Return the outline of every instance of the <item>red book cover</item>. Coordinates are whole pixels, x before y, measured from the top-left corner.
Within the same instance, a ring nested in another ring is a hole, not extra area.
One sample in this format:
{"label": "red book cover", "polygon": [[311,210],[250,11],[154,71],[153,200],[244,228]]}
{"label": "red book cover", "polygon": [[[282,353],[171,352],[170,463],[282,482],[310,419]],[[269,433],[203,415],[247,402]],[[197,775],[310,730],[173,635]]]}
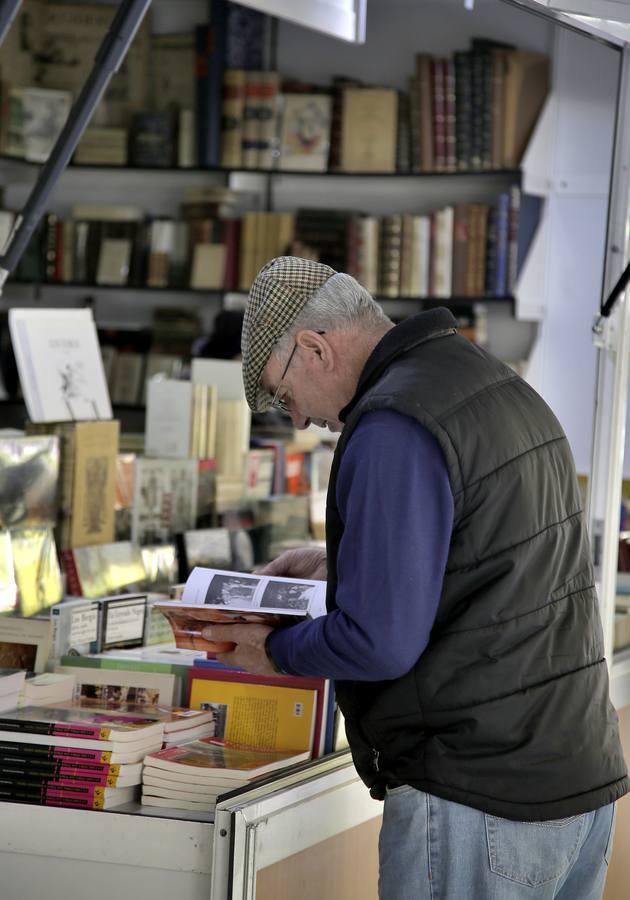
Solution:
{"label": "red book cover", "polygon": [[297,495],[309,494],[310,488],[305,452],[285,452],[285,493]]}
{"label": "red book cover", "polygon": [[76,564],[73,551],[71,549],[61,550],[61,556],[62,564],[66,577],[66,585],[67,593],[74,596],[82,596],[82,589]]}

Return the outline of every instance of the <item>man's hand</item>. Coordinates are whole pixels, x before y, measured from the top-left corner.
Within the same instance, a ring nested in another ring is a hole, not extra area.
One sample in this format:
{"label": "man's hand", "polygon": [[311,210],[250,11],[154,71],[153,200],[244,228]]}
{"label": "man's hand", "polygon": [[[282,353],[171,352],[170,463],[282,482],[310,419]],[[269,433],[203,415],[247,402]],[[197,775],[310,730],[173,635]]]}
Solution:
{"label": "man's hand", "polygon": [[236,647],[231,651],[217,654],[217,659],[225,665],[235,667],[240,666],[250,673],[260,675],[278,675],[267,655],[265,648],[265,642],[268,635],[273,629],[269,626],[255,624],[239,625],[235,624],[221,625],[217,624],[203,628],[202,635],[205,639],[215,641],[231,641],[236,643]]}
{"label": "man's hand", "polygon": [[256,573],[261,575],[300,578],[306,578],[310,580],[327,580],[327,571],[326,552],[323,548],[315,547],[305,547],[285,551],[281,555],[261,569]]}

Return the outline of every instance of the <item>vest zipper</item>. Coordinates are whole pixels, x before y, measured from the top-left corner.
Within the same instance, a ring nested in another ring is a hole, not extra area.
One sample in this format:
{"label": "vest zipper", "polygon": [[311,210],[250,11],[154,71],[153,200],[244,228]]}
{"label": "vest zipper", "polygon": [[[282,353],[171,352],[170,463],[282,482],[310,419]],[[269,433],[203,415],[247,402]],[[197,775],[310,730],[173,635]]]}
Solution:
{"label": "vest zipper", "polygon": [[380,753],[375,748],[371,748],[373,756],[373,763],[374,769],[378,772],[380,771],[379,762]]}

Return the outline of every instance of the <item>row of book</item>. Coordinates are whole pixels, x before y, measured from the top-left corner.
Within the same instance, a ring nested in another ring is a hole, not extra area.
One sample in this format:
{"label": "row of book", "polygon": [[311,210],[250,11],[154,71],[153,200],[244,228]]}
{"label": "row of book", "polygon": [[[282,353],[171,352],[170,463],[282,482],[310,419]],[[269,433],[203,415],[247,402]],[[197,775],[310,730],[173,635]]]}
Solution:
{"label": "row of book", "polygon": [[[291,685],[260,680],[244,685],[228,674],[222,683],[220,670],[210,676],[203,669],[191,680],[192,692],[200,679],[207,685],[219,685],[218,691],[207,686],[200,694],[214,698],[196,709],[173,707],[169,704],[109,699],[106,691],[98,699],[81,692],[94,669],[76,667],[75,698],[51,705],[32,705],[0,711],[0,798],[14,802],[97,810],[109,809],[140,800],[143,805],[211,812],[219,795],[247,786],[256,778],[322,754],[317,744],[329,711],[326,684],[322,679],[314,688],[310,679],[292,679]],[[8,670],[0,680],[0,697],[4,696],[5,685],[26,673]],[[236,743],[227,737],[230,733],[239,738]]]}
{"label": "row of book", "polygon": [[381,217],[363,216],[350,219],[347,225],[347,271],[374,294],[386,297],[430,297],[447,299],[451,297],[502,297],[512,294],[537,227],[541,206],[540,198],[524,195],[515,185],[507,192],[500,193],[494,205],[472,204],[449,206],[424,216],[404,214]]}
{"label": "row of book", "polygon": [[[211,811],[219,795],[246,785],[254,778],[311,758],[312,746],[279,750],[261,746],[265,737],[259,734],[256,745],[238,746],[218,735],[226,731],[229,705],[207,704],[205,709],[175,708],[144,702],[96,699],[79,694],[75,698],[50,705],[26,705],[18,709],[4,708],[0,711],[0,799],[49,806],[100,810],[115,808],[141,798],[144,805]],[[8,685],[25,676],[25,671],[8,671],[0,675],[0,699]],[[311,706],[302,719],[312,733],[314,710]],[[67,681],[70,676],[57,676]]]}
{"label": "row of book", "polygon": [[[65,220],[49,214],[16,273],[18,279],[81,283],[157,287],[187,287],[211,290],[248,290],[259,268],[271,258],[291,252],[297,241],[301,253],[353,274],[370,292],[387,297],[503,296],[511,292],[540,218],[541,201],[514,186],[498,195],[494,204],[466,204],[451,206],[422,215],[407,214],[378,217],[349,211],[304,209],[294,213],[246,211],[241,218],[139,221]],[[87,237],[77,242],[84,225]]]}
{"label": "row of book", "polygon": [[[151,123],[134,122],[134,117],[184,109],[202,124],[198,134],[199,148],[193,146],[191,163],[209,164],[208,155],[216,138],[212,130],[220,126],[222,73],[225,67],[262,70],[266,20],[261,13],[221,0],[212,4],[212,24],[199,25],[193,33],[152,34],[150,11],[142,21],[127,52],[125,63],[115,74],[94,116],[97,134],[89,138],[83,150],[85,162],[92,162],[94,152],[105,165],[127,160],[128,143],[135,144],[140,134],[140,151],[155,155],[156,142]],[[65,104],[77,98],[114,16],[116,10],[103,4],[70,4],[25,0],[3,45],[0,76],[7,95],[11,86],[43,93],[27,97],[26,115],[19,116],[16,109],[9,127],[6,115],[2,118],[19,150],[35,161],[43,161],[65,115],[55,108],[56,101]],[[20,141],[22,124],[26,130],[25,140]],[[130,131],[135,133],[132,141],[125,140]]]}
{"label": "row of book", "polygon": [[448,58],[417,53],[415,70],[407,91],[365,85],[350,79],[336,78],[329,88],[281,79],[280,73],[231,70],[224,71],[221,165],[232,168],[279,169],[283,171],[400,172],[446,172],[517,168],[549,91],[549,60],[547,56],[486,40],[475,39],[470,50],[457,52]]}
{"label": "row of book", "polygon": [[[259,12],[239,10],[222,0],[214,5],[211,24],[198,26],[191,34],[158,36],[136,41],[150,56],[157,86],[149,100],[124,115],[126,129],[119,122],[88,129],[74,159],[80,163],[158,167],[199,166],[293,171],[438,172],[517,168],[549,89],[549,60],[545,55],[477,38],[468,49],[443,58],[417,53],[407,92],[337,77],[330,86],[295,82],[262,67],[264,24]],[[78,84],[68,84],[54,64],[37,69],[40,85],[6,84],[4,126],[0,135],[0,151],[42,162],[66,117]],[[82,66],[78,64],[73,75],[77,80]]]}

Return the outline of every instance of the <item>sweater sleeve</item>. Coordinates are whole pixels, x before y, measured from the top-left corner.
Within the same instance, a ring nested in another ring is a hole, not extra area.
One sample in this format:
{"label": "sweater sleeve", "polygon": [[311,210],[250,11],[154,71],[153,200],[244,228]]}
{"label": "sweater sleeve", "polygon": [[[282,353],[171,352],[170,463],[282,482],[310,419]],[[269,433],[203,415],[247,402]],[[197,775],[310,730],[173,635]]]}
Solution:
{"label": "sweater sleeve", "polygon": [[400,677],[414,665],[427,644],[439,602],[453,523],[453,500],[446,463],[436,439],[415,420],[393,411],[378,410],[363,416],[346,447],[337,478],[337,501],[344,528],[337,559],[338,583],[336,597],[338,609],[318,619],[273,632],[267,645],[275,661],[287,673],[355,680],[378,681]]}

